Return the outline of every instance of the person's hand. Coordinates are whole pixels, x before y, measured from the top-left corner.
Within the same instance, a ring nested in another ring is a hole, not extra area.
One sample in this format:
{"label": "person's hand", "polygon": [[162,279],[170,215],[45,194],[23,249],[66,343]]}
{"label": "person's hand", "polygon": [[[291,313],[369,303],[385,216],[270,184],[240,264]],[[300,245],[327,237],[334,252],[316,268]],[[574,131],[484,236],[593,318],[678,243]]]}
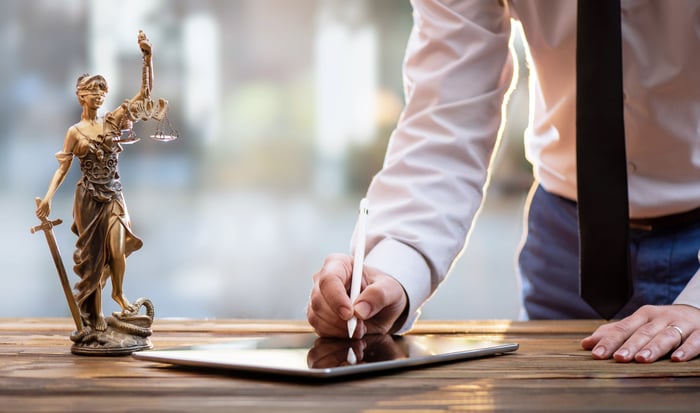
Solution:
{"label": "person's hand", "polygon": [[138,38],[138,43],[144,57],[150,57],[152,50],[152,46],[149,40],[143,31],[139,31]]}
{"label": "person's hand", "polygon": [[336,254],[327,256],[322,267],[313,277],[314,282],[307,311],[307,319],[318,335],[325,337],[348,337],[347,322],[354,314],[357,318],[358,323],[353,337],[360,338],[367,334],[391,334],[400,328],[398,321],[407,305],[407,298],[402,286],[396,279],[376,269],[366,266],[363,271],[361,292],[353,307],[348,293],[351,282],[353,259],[347,255]]}
{"label": "person's hand", "polygon": [[689,361],[700,354],[700,309],[686,305],[653,306],[648,305],[642,307],[631,315],[619,321],[600,326],[593,334],[585,338],[581,342],[582,347],[587,350],[592,350],[592,354],[595,359],[608,359],[612,357],[619,362],[626,362],[635,361],[645,363],[653,362],[672,352],[671,361]]}
{"label": "person's hand", "polygon": [[44,199],[39,201],[39,199],[37,196],[37,203],[36,216],[41,219],[47,218],[49,216],[51,208],[51,203],[50,199],[46,198]]}

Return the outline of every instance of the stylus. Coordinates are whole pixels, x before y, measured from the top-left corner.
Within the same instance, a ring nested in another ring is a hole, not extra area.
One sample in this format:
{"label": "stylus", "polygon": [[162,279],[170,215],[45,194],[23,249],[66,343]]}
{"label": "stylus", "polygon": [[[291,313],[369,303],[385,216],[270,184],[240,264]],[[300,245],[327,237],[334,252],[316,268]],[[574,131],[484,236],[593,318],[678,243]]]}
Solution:
{"label": "stylus", "polygon": [[[364,197],[360,202],[356,236],[355,241],[354,258],[350,292],[350,300],[353,306],[360,293],[364,262],[366,233],[366,226],[368,211],[368,200]],[[354,315],[347,321],[348,335],[351,339],[357,326],[357,320]]]}

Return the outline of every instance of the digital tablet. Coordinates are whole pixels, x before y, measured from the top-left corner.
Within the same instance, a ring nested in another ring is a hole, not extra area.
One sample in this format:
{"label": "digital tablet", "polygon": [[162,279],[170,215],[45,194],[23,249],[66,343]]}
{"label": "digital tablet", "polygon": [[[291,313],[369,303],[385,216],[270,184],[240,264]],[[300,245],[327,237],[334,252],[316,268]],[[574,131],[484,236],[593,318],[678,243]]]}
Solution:
{"label": "digital tablet", "polygon": [[138,351],[131,356],[137,359],[183,366],[223,369],[233,371],[313,378],[330,378],[372,373],[379,373],[393,370],[503,354],[517,350],[519,345],[515,343],[489,342],[463,336],[445,336],[418,334],[401,336],[371,335],[359,340],[320,338],[314,334],[299,333],[268,336],[253,336],[239,337],[226,342],[158,350]]}

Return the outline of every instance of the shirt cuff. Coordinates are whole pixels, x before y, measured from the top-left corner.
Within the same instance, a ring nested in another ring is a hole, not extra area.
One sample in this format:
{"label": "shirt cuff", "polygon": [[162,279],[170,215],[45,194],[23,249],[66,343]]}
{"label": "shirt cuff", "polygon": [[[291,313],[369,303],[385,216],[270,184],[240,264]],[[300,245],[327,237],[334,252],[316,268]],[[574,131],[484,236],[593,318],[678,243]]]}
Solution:
{"label": "shirt cuff", "polygon": [[700,309],[700,271],[698,271],[688,283],[678,296],[673,303],[676,304],[682,304],[691,306]]}
{"label": "shirt cuff", "polygon": [[398,334],[402,334],[410,330],[420,315],[420,309],[431,294],[430,271],[428,266],[422,255],[409,246],[393,239],[384,239],[373,248],[366,256],[365,264],[377,269],[394,278],[403,286],[408,298],[408,314],[403,326],[399,329]]}

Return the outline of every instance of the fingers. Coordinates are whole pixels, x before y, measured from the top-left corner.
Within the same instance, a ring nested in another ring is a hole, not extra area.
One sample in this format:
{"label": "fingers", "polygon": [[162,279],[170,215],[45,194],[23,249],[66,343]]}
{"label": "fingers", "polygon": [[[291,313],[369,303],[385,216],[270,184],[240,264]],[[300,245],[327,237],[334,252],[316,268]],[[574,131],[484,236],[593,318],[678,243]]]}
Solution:
{"label": "fingers", "polygon": [[315,276],[315,285],[324,305],[320,307],[322,311],[338,315],[342,320],[346,321],[352,317],[353,313],[352,305],[348,293],[347,285],[349,284],[352,272],[352,261],[351,257],[343,255],[331,255],[326,259],[322,268]]}
{"label": "fingers", "polygon": [[653,362],[673,352],[670,358],[675,361],[684,361],[692,359],[700,354],[700,335],[697,324],[700,319],[700,310],[693,307],[681,305],[671,305],[669,306],[644,306],[630,316],[620,321],[601,326],[590,336],[583,339],[580,343],[584,349],[592,350],[593,358],[598,359],[614,358],[617,362],[628,362],[635,361],[645,363]]}
{"label": "fingers", "polygon": [[347,337],[348,331],[347,322],[354,314],[357,319],[357,324],[353,337],[360,338],[369,333],[388,334],[406,306],[407,300],[404,290],[400,283],[390,276],[370,267],[365,267],[363,273],[363,290],[353,305],[350,300],[348,292],[352,271],[352,257],[344,255],[331,255],[326,259],[322,268],[313,276],[314,282],[307,311],[307,319],[316,332],[323,337]]}
{"label": "fingers", "polygon": [[355,303],[354,310],[359,318],[365,320],[375,316],[378,312],[395,303],[400,297],[400,293],[402,293],[402,289],[396,289],[397,286],[392,284],[390,280],[383,278],[369,285],[359,296]]}
{"label": "fingers", "polygon": [[[348,331],[347,320],[340,317],[338,313],[333,311],[333,308],[328,305],[328,303],[318,298],[324,296],[319,292],[312,292],[312,298],[307,309],[307,319],[309,323],[314,329],[317,334],[322,337],[331,337],[348,338]],[[358,320],[358,322],[353,337],[360,338],[366,334],[366,327],[362,320]],[[318,290],[318,287],[314,287],[314,291]]]}
{"label": "fingers", "polygon": [[[352,257],[336,254],[327,257],[322,267],[313,277],[314,284],[307,309],[307,319],[311,325],[320,336],[327,337],[347,337],[347,320],[351,318],[353,314],[352,304],[349,298],[347,289],[352,269]],[[362,326],[358,324],[358,333],[362,332]]]}
{"label": "fingers", "polygon": [[368,333],[383,334],[388,334],[396,321],[401,315],[407,303],[407,299],[405,293],[401,284],[392,277],[375,271],[377,270],[368,269],[368,274],[369,282],[367,286],[355,302],[354,311],[358,318],[365,321]]}
{"label": "fingers", "polygon": [[616,361],[627,362],[634,360],[638,362],[646,363],[653,362],[664,356],[682,344],[682,339],[676,331],[668,326],[660,326],[657,322],[651,326],[644,328],[643,332],[634,335],[613,355]]}
{"label": "fingers", "polygon": [[688,336],[684,340],[681,346],[674,351],[671,356],[671,360],[678,362],[687,361],[691,360],[700,355],[700,334],[697,329]]}
{"label": "fingers", "polygon": [[35,212],[38,218],[47,218],[50,213],[50,206],[48,203],[44,203],[42,202],[37,208]]}
{"label": "fingers", "polygon": [[632,315],[620,321],[604,325],[598,328],[591,336],[584,338],[581,342],[583,349],[592,350],[593,359],[607,359],[612,357],[613,353],[619,349],[627,339],[631,336],[646,323],[650,320],[642,308]]}

